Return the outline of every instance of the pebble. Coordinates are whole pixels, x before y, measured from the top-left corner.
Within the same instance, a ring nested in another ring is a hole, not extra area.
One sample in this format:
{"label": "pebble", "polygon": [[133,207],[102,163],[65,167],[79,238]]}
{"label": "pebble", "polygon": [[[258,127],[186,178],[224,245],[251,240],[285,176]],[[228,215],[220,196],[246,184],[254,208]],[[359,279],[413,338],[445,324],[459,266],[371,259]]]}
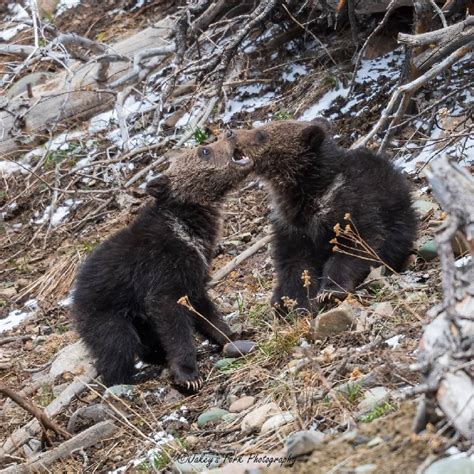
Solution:
{"label": "pebble", "polygon": [[255,402],[255,397],[251,396],[244,396],[233,402],[229,407],[229,411],[232,413],[239,413],[251,407]]}
{"label": "pebble", "polygon": [[311,453],[313,451],[320,445],[321,445],[325,436],[322,432],[316,431],[297,431],[299,432],[292,433],[287,439],[285,443],[285,451],[287,457],[295,457]]}
{"label": "pebble", "polygon": [[342,304],[337,308],[323,313],[311,321],[311,330],[314,340],[321,339],[342,333],[356,326],[356,319],[353,310],[350,305],[346,305]]}
{"label": "pebble", "polygon": [[282,426],[291,422],[295,420],[295,416],[290,412],[287,411],[273,416],[268,419],[264,423],[261,428],[261,435],[277,429]]}
{"label": "pebble", "polygon": [[192,448],[198,444],[199,440],[199,438],[193,435],[187,435],[185,439],[185,446],[188,448]]}
{"label": "pebble", "polygon": [[272,402],[256,408],[247,414],[243,419],[241,425],[241,431],[245,433],[250,433],[257,430],[264,424],[267,419],[276,414],[280,412],[279,406]]}
{"label": "pebble", "polygon": [[474,474],[474,460],[466,457],[457,457],[451,457],[438,460],[433,463],[425,470],[425,474]]}
{"label": "pebble", "polygon": [[230,366],[236,359],[234,358],[225,358],[218,360],[214,365],[216,368],[220,369],[224,369]]}
{"label": "pebble", "polygon": [[383,443],[384,441],[382,437],[378,436],[374,438],[367,443],[367,447],[374,447],[378,445]]}
{"label": "pebble", "polygon": [[80,408],[73,413],[70,418],[67,427],[67,431],[71,433],[77,433],[97,423],[110,418],[113,416],[108,408],[102,404],[94,404],[86,406]]}
{"label": "pebble", "polygon": [[418,249],[417,253],[421,258],[427,262],[432,260],[438,256],[437,251],[436,244],[434,240],[430,240],[424,244]]}
{"label": "pebble", "polygon": [[354,474],[364,474],[373,472],[377,469],[377,465],[373,464],[366,464],[358,466],[353,470]]}
{"label": "pebble", "polygon": [[204,412],[198,417],[197,422],[198,426],[202,428],[206,425],[212,423],[219,421],[223,418],[223,416],[229,413],[228,411],[218,407],[214,407]]}
{"label": "pebble", "polygon": [[388,400],[390,396],[390,392],[386,388],[382,386],[376,386],[365,391],[364,398],[358,403],[358,410],[363,413],[369,412],[378,406],[382,404]]}
{"label": "pebble", "polygon": [[223,348],[223,354],[227,357],[232,357],[234,358],[241,357],[253,351],[256,347],[256,343],[252,341],[248,340],[240,340],[225,344]]}

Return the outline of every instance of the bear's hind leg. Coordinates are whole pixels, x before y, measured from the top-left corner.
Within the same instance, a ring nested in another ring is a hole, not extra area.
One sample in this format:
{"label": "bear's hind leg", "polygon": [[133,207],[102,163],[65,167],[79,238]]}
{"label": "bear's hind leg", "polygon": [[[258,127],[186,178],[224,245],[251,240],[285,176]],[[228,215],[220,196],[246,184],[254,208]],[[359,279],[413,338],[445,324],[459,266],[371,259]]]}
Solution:
{"label": "bear's hind leg", "polygon": [[336,253],[327,260],[324,266],[320,289],[317,296],[317,302],[322,303],[336,298],[341,299],[346,297],[348,293],[352,292],[366,277],[370,271],[370,261],[355,257]]}
{"label": "bear's hind leg", "polygon": [[222,347],[231,340],[234,336],[230,328],[227,324],[221,317],[216,307],[206,294],[199,298],[193,299],[192,303],[194,308],[199,314],[193,313],[195,328],[203,335],[215,343]]}
{"label": "bear's hind leg", "polygon": [[123,317],[107,315],[101,316],[96,315],[79,324],[79,333],[95,359],[95,365],[98,372],[102,377],[105,385],[110,386],[118,384],[126,384],[133,383],[133,377],[135,373],[135,357],[138,353],[140,348],[140,340],[131,321]]}
{"label": "bear's hind leg", "polygon": [[192,316],[186,308],[171,298],[154,299],[147,305],[147,315],[152,318],[153,324],[159,337],[166,356],[167,362],[175,383],[180,386],[188,390],[197,391],[202,387],[204,381],[200,378],[197,364],[196,351],[194,346]]}

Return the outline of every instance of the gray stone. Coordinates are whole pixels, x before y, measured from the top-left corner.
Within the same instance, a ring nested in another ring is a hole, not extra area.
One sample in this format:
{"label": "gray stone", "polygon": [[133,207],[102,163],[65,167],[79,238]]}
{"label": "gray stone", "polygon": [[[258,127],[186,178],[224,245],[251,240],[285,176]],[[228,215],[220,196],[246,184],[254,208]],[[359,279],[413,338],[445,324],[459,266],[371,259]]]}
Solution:
{"label": "gray stone", "polygon": [[360,401],[358,405],[358,409],[361,413],[365,413],[370,411],[386,402],[390,397],[390,393],[385,387],[377,386],[367,390],[364,394],[364,398]]}
{"label": "gray stone", "polygon": [[225,415],[229,413],[228,411],[218,407],[214,407],[202,413],[198,418],[197,423],[199,427],[203,427],[208,424],[214,423],[220,421],[223,417]]}
{"label": "gray stone", "polygon": [[342,304],[339,307],[323,313],[311,321],[311,330],[314,339],[322,339],[345,332],[356,326],[357,322],[354,312],[354,310],[350,305]]}
{"label": "gray stone", "polygon": [[11,287],[4,288],[0,288],[0,298],[9,299],[13,297],[17,294],[17,291],[14,286],[9,286]]}
{"label": "gray stone", "polygon": [[81,341],[79,341],[62,349],[56,356],[52,364],[49,372],[52,377],[55,378],[66,372],[70,372],[74,374],[84,373],[92,367],[92,360],[87,350]]}
{"label": "gray stone", "polygon": [[291,457],[295,457],[311,453],[313,451],[319,446],[321,445],[324,439],[325,435],[318,431],[297,431],[299,432],[292,433],[287,439],[285,443],[285,448],[286,456]]}
{"label": "gray stone", "polygon": [[120,385],[115,385],[107,388],[105,392],[104,393],[104,398],[107,398],[115,396],[116,397],[124,397],[131,398],[133,394],[134,386],[132,385],[122,384],[118,384]]}
{"label": "gray stone", "polygon": [[225,369],[232,365],[233,361],[234,363],[236,359],[234,358],[225,358],[218,360],[214,365],[216,368],[221,369]]}
{"label": "gray stone", "polygon": [[424,244],[418,249],[417,253],[421,258],[427,262],[432,260],[438,256],[436,243],[434,240],[430,240]]}
{"label": "gray stone", "polygon": [[241,428],[242,432],[246,433],[250,433],[257,430],[264,424],[267,419],[276,414],[280,412],[279,406],[272,402],[256,408],[247,414],[243,419],[241,424]]}
{"label": "gray stone", "polygon": [[466,457],[456,457],[452,457],[446,458],[436,461],[432,464],[425,470],[425,474],[474,474],[474,460],[470,459]]}
{"label": "gray stone", "polygon": [[384,441],[382,437],[378,436],[376,436],[367,443],[367,447],[373,447],[382,444]]}
{"label": "gray stone", "polygon": [[286,424],[290,423],[295,420],[295,416],[290,412],[287,411],[273,416],[266,420],[262,426],[260,432],[263,434],[276,430],[282,426]]}
{"label": "gray stone", "polygon": [[67,431],[71,433],[77,433],[97,423],[113,417],[112,411],[103,404],[94,404],[79,408],[73,414],[69,420],[67,427]]}
{"label": "gray stone", "polygon": [[233,402],[229,407],[229,411],[233,413],[239,413],[251,407],[255,402],[255,397],[251,396],[244,396]]}
{"label": "gray stone", "polygon": [[223,354],[227,357],[231,357],[235,358],[240,357],[249,353],[256,348],[256,343],[252,341],[246,340],[240,340],[234,341],[226,344],[223,348]]}
{"label": "gray stone", "polygon": [[393,308],[390,302],[380,302],[373,305],[373,315],[379,318],[387,318],[392,316],[393,314]]}
{"label": "gray stone", "polygon": [[373,472],[377,469],[377,465],[373,464],[365,464],[356,467],[353,472],[356,474],[364,474]]}
{"label": "gray stone", "polygon": [[416,200],[413,202],[413,206],[418,213],[422,217],[426,216],[430,211],[438,209],[439,207],[437,204],[430,201],[424,200]]}

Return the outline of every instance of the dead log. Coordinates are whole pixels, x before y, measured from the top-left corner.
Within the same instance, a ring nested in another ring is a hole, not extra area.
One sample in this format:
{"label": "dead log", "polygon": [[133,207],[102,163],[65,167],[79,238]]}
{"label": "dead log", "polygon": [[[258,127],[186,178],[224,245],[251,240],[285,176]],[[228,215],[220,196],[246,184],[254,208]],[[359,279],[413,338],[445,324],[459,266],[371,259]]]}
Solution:
{"label": "dead log", "polygon": [[15,156],[45,141],[49,136],[50,131],[59,123],[63,126],[82,120],[86,120],[105,109],[110,108],[115,101],[115,92],[109,87],[132,75],[137,66],[137,61],[145,59],[137,54],[153,50],[156,55],[158,47],[168,51],[167,55],[159,55],[159,62],[170,55],[173,22],[167,18],[157,24],[117,43],[110,47],[116,55],[130,57],[130,62],[116,61],[108,63],[107,78],[105,82],[98,81],[104,74],[103,62],[96,57],[94,62],[84,63],[76,62],[69,66],[70,72],[66,71],[60,73],[53,79],[41,85],[32,88],[32,98],[18,97],[10,101],[0,112],[0,155]]}
{"label": "dead log", "polygon": [[[429,311],[428,316],[434,319],[425,328],[420,344],[419,364],[427,391],[420,405],[414,425],[419,430],[424,428],[429,417],[425,407],[439,406],[451,425],[466,439],[470,439],[472,435],[472,421],[474,417],[474,385],[472,373],[472,349],[474,342],[474,180],[467,170],[444,157],[435,161],[426,173],[434,194],[449,217],[436,236],[441,262],[443,281],[443,303]],[[470,260],[463,266],[456,267],[451,241],[456,232],[462,232],[470,250]]]}
{"label": "dead log", "polygon": [[31,458],[27,463],[11,466],[5,469],[0,470],[0,474],[28,474],[32,472],[50,472],[47,468],[57,461],[68,457],[78,450],[87,448],[96,444],[101,441],[110,437],[119,429],[112,421],[108,420],[99,423],[89,428],[61,444],[57,447],[44,453],[41,453]]}

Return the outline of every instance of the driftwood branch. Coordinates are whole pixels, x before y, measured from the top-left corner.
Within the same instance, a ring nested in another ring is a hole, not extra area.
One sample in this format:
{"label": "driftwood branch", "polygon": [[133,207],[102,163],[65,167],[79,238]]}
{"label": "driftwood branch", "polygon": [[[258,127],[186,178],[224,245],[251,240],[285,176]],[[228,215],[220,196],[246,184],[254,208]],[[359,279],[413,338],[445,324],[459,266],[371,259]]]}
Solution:
{"label": "driftwood branch", "polygon": [[118,428],[112,421],[106,420],[95,425],[78,434],[55,448],[44,453],[41,453],[31,458],[27,463],[11,466],[5,469],[0,470],[0,474],[28,474],[32,472],[42,472],[48,470],[48,467],[58,460],[66,458],[72,455],[75,451],[93,446],[101,441],[111,437],[117,432]]}
{"label": "driftwood branch", "polygon": [[65,439],[71,438],[71,435],[65,430],[49,418],[43,411],[6,385],[0,381],[0,392],[12,400],[22,408],[34,416],[42,426],[45,431],[49,429]]}
{"label": "driftwood branch", "polygon": [[247,249],[240,254],[234,258],[223,267],[214,273],[213,277],[209,284],[211,288],[219,283],[220,280],[226,276],[231,272],[239,265],[244,261],[253,255],[259,250],[269,243],[272,239],[271,234],[260,239]]}
{"label": "driftwood branch", "polygon": [[[423,385],[430,389],[421,402],[414,425],[419,430],[424,428],[429,418],[426,407],[438,405],[451,425],[464,437],[469,440],[472,436],[472,421],[474,417],[474,387],[468,361],[472,358],[472,345],[474,338],[474,178],[465,170],[456,163],[451,163],[444,157],[435,161],[426,173],[435,195],[449,216],[436,238],[440,256],[443,280],[443,304],[430,310],[428,314],[434,320],[425,328],[420,345],[420,366],[423,370]],[[464,266],[456,268],[451,240],[457,232],[461,232],[468,243],[471,260]]]}

